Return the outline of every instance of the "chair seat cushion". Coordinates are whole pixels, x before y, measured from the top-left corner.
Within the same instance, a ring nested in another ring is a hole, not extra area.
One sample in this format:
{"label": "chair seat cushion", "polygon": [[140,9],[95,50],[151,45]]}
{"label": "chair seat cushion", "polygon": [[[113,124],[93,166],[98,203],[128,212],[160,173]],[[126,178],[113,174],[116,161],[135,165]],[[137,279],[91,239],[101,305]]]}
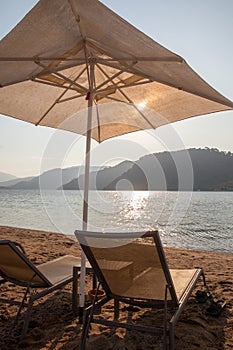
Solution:
{"label": "chair seat cushion", "polygon": [[70,255],[66,255],[56,259],[37,266],[38,270],[45,275],[48,280],[54,285],[54,284],[59,283],[68,278],[72,277],[73,273],[73,266],[81,266],[81,258],[75,257]]}

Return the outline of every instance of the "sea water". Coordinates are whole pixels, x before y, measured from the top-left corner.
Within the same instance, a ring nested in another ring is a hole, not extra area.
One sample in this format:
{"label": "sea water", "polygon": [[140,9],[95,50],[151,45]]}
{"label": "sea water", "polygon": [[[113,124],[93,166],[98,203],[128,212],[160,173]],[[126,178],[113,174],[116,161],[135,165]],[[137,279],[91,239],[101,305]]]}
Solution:
{"label": "sea water", "polygon": [[[168,246],[233,253],[233,192],[192,192],[124,191],[89,191],[88,229],[98,231],[118,231],[122,232],[137,231],[143,231],[154,229],[159,229],[163,244]],[[83,191],[47,191],[25,190],[10,190],[0,189],[0,225],[28,228],[69,234],[73,234],[75,229],[82,229]]]}

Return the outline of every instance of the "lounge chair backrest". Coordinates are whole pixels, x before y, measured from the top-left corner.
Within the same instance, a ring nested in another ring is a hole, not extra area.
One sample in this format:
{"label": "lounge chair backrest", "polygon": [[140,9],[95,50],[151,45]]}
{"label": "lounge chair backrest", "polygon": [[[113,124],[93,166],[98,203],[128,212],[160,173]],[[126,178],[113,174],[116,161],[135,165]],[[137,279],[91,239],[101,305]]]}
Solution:
{"label": "lounge chair backrest", "polygon": [[26,286],[30,282],[31,286],[40,287],[49,287],[51,284],[41,272],[37,269],[35,265],[31,263],[22,251],[17,246],[14,242],[7,240],[0,240],[0,274],[2,277],[19,285]]}
{"label": "lounge chair backrest", "polygon": [[165,292],[167,291],[167,299],[177,304],[177,298],[171,276],[166,261],[159,235],[157,231],[149,232],[147,234],[141,233],[99,233],[76,231],[75,234],[83,249],[97,276],[107,293],[117,295],[124,297],[161,301],[165,299]]}

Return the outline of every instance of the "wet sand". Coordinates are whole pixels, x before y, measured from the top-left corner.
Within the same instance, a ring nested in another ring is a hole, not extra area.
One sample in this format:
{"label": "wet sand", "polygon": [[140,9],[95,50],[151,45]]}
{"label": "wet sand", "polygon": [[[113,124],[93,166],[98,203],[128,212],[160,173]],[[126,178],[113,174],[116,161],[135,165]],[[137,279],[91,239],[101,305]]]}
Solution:
{"label": "wet sand", "polygon": [[[175,350],[200,349],[207,350],[233,349],[233,255],[202,251],[195,251],[171,248],[165,248],[166,255],[170,267],[179,268],[187,268],[200,267],[204,269],[208,285],[215,298],[224,300],[228,303],[218,318],[205,315],[206,304],[197,304],[195,297],[195,290],[179,320],[175,330]],[[69,285],[63,289],[42,299],[34,306],[30,321],[28,335],[23,341],[19,342],[19,336],[22,325],[22,318],[10,336],[8,333],[17,310],[17,306],[10,306],[6,304],[0,304],[0,350],[34,349],[47,350],[68,350],[79,349],[81,330],[78,320],[72,313],[71,300],[71,286]],[[62,234],[45,232],[34,230],[0,226],[0,239],[9,239],[17,241],[23,245],[29,258],[36,264],[45,262],[66,254],[80,256],[80,247],[73,239]],[[87,349],[92,350],[118,350],[161,349],[161,341],[159,337],[144,333],[119,329],[115,331],[106,327],[94,325],[90,333]],[[122,304],[121,311],[121,320],[131,319],[136,323],[152,324],[158,315],[149,309],[143,310],[136,309],[132,310],[126,308]],[[15,299],[22,296],[22,288],[6,283],[0,286],[1,297],[7,297]],[[113,308],[111,304],[101,309],[107,317],[112,313]],[[91,288],[91,279],[87,277],[87,290]],[[201,282],[197,289],[202,287]]]}

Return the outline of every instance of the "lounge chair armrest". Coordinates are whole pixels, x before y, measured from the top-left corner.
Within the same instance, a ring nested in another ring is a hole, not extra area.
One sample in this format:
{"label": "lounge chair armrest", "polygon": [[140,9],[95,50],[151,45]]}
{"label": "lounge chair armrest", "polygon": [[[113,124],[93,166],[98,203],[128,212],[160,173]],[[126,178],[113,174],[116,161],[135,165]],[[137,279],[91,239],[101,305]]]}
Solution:
{"label": "lounge chair armrest", "polygon": [[13,241],[12,242],[16,247],[20,248],[21,251],[26,255],[26,254],[25,250],[19,242]]}

